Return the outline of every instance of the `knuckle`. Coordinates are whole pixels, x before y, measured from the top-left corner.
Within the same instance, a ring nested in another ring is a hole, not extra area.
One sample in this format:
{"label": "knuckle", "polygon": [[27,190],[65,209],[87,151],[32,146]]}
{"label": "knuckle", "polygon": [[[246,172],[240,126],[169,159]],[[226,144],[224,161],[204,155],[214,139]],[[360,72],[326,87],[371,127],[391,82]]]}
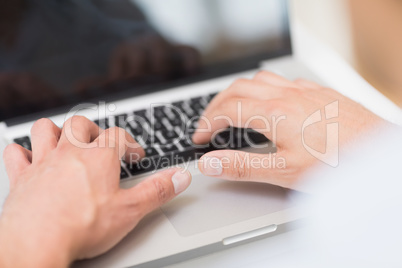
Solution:
{"label": "knuckle", "polygon": [[83,116],[76,115],[71,117],[65,122],[64,126],[68,125],[72,126],[73,123],[78,126],[82,126],[89,123],[90,122],[87,118]]}
{"label": "knuckle", "polygon": [[249,175],[249,173],[247,168],[243,167],[239,168],[237,170],[237,177],[241,179],[248,179],[249,177],[248,173]]}
{"label": "knuckle", "polygon": [[239,88],[243,88],[249,81],[249,80],[242,78],[235,80],[229,87],[227,90],[227,92],[232,92],[238,90]]}
{"label": "knuckle", "polygon": [[6,146],[3,152],[3,158],[5,158],[10,155],[11,155],[15,152],[17,151],[21,151],[22,149],[23,148],[19,145],[14,143],[12,144],[10,144]]}
{"label": "knuckle", "polygon": [[125,139],[125,135],[126,131],[123,129],[119,127],[113,127],[106,130],[108,134],[110,140],[111,139],[112,139],[116,141],[124,140]]}
{"label": "knuckle", "polygon": [[284,108],[286,104],[287,103],[283,103],[281,100],[275,99],[273,100],[269,100],[265,102],[264,103],[262,107],[260,107],[264,114],[269,115],[282,115],[284,112]]}
{"label": "knuckle", "polygon": [[7,145],[4,150],[4,153],[9,153],[14,151],[22,149],[21,148],[21,146],[15,143],[14,143]]}
{"label": "knuckle", "polygon": [[126,132],[123,128],[119,127],[115,127],[117,126],[113,127],[112,126],[111,130],[116,133],[122,135],[120,134],[124,134]]}
{"label": "knuckle", "polygon": [[268,71],[262,70],[264,71],[259,71],[255,76],[255,78],[256,80],[263,79],[263,78],[266,79],[271,77],[272,75],[272,73]]}
{"label": "knuckle", "polygon": [[168,191],[167,187],[159,180],[161,179],[154,179],[152,181],[154,189],[158,202],[159,205],[161,205],[165,203],[169,198]]}
{"label": "knuckle", "polygon": [[46,118],[42,118],[38,120],[33,124],[32,129],[34,132],[35,130],[36,129],[42,129],[46,128],[53,127],[54,124],[53,123],[50,119]]}
{"label": "knuckle", "polygon": [[233,174],[231,174],[235,179],[242,180],[246,180],[250,179],[250,169],[247,162],[248,159],[242,154],[240,154],[236,157],[238,158],[236,162],[235,160],[235,165],[233,169]]}
{"label": "knuckle", "polygon": [[82,116],[73,116],[72,118],[72,122],[74,122],[76,124],[81,125],[79,126],[86,124],[90,122],[86,117]]}
{"label": "knuckle", "polygon": [[303,91],[298,88],[290,87],[288,87],[284,89],[285,95],[285,96],[300,97],[303,93]]}
{"label": "knuckle", "polygon": [[229,98],[228,100],[227,98],[227,101],[221,103],[219,107],[218,108],[220,112],[222,111],[226,111],[232,107],[232,102],[234,101],[233,98]]}
{"label": "knuckle", "polygon": [[124,133],[122,128],[118,127],[112,127],[107,129],[106,128],[105,133],[107,133],[109,137],[115,138],[118,139],[119,135],[120,137],[122,133]]}
{"label": "knuckle", "polygon": [[257,72],[257,73],[254,78],[257,80],[260,79],[265,76],[265,72],[267,71],[261,71]]}
{"label": "knuckle", "polygon": [[239,87],[237,86],[244,86],[242,85],[247,84],[251,81],[249,80],[244,78],[240,78],[238,79],[231,85]]}
{"label": "knuckle", "polygon": [[119,129],[121,128],[117,127],[110,127],[112,128],[108,128],[106,131],[110,134],[110,133],[113,134],[117,134],[117,136],[120,131]]}

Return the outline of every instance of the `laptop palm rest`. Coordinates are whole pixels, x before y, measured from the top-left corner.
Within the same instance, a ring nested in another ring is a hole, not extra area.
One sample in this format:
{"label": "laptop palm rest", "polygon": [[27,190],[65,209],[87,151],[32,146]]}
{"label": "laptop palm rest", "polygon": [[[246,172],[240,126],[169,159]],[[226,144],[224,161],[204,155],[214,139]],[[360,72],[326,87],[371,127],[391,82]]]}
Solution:
{"label": "laptop palm rest", "polygon": [[183,193],[161,208],[164,213],[178,233],[183,236],[188,236],[223,227],[250,219],[262,216],[289,208],[293,206],[294,202],[290,197],[291,191],[283,188],[271,185],[259,183],[226,181],[221,179],[211,178],[203,175],[198,172],[198,174],[193,174],[193,181],[190,187]]}

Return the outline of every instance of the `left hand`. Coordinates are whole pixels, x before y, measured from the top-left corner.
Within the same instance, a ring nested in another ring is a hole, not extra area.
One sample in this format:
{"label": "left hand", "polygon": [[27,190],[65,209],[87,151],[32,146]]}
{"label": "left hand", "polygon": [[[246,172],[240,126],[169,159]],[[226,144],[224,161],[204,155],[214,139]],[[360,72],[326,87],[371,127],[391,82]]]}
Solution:
{"label": "left hand", "polygon": [[93,257],[105,252],[119,242],[127,233],[131,231],[145,215],[176,196],[187,188],[191,180],[190,174],[179,169],[166,170],[152,176],[130,189],[121,189],[119,185],[120,178],[120,159],[132,153],[143,157],[144,151],[127,132],[120,128],[102,130],[94,123],[83,117],[73,117],[65,122],[62,131],[48,119],[42,119],[36,122],[31,130],[32,152],[27,150],[16,144],[9,145],[4,152],[4,158],[10,181],[10,193],[6,201],[0,220],[0,267],[67,267],[73,260]]}

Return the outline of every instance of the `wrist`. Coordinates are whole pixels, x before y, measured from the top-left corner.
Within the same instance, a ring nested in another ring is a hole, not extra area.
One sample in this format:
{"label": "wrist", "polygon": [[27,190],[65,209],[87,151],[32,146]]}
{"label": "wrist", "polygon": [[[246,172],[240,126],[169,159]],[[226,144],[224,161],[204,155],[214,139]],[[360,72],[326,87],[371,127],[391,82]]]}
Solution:
{"label": "wrist", "polygon": [[0,267],[11,267],[15,268],[22,267],[68,267],[72,260],[71,254],[67,249],[66,245],[68,245],[67,240],[58,235],[52,230],[47,230],[29,227],[29,223],[24,226],[18,225],[14,225],[1,218],[0,219]]}

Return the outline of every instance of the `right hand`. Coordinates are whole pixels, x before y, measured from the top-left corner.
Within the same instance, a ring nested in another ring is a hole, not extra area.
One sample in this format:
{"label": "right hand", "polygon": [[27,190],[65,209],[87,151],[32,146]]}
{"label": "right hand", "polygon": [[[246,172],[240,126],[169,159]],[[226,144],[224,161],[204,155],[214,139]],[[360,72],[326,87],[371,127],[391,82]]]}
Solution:
{"label": "right hand", "polygon": [[[231,180],[253,181],[269,183],[289,188],[294,188],[302,174],[310,167],[320,161],[328,163],[330,158],[336,156],[340,146],[359,138],[363,133],[385,121],[355,102],[333,90],[305,80],[290,81],[284,78],[269,72],[260,72],[252,80],[244,79],[238,80],[227,89],[214,98],[202,116],[197,130],[193,137],[194,144],[208,143],[213,135],[229,126],[252,128],[262,133],[276,145],[278,151],[274,156],[265,154],[253,154],[240,151],[223,150],[207,153],[199,160],[199,169],[206,175]],[[275,158],[276,162],[280,161],[281,165],[275,166],[273,161],[269,162],[269,157]],[[317,121],[309,121],[317,117]],[[338,126],[338,131],[333,127]]]}

